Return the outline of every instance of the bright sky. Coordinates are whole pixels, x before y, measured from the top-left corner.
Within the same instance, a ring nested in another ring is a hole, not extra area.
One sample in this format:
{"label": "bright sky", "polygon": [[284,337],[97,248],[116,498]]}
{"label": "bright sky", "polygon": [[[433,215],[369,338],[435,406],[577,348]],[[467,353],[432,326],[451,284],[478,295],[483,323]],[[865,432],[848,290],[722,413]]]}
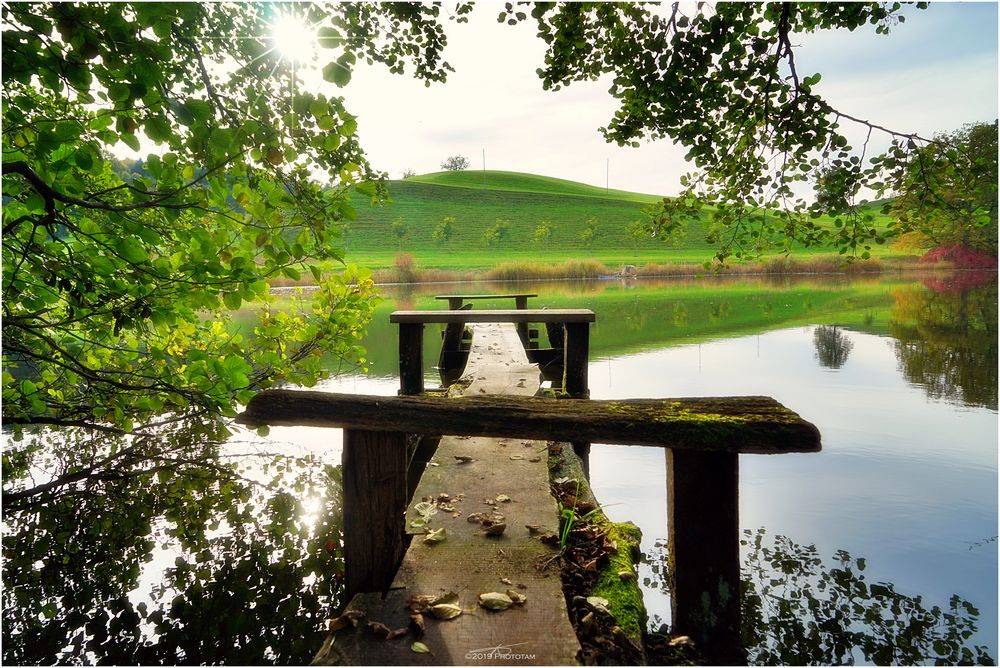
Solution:
{"label": "bright sky", "polygon": [[[469,158],[474,169],[486,168],[534,173],[604,186],[607,175],[612,188],[660,194],[677,192],[679,176],[691,169],[683,160],[684,151],[665,141],[647,142],[638,148],[622,148],[604,142],[597,129],[608,121],[616,108],[607,80],[576,83],[558,92],[544,92],[535,70],[542,65],[544,48],[529,24],[510,26],[495,21],[503,3],[480,2],[467,24],[446,23],[450,39],[444,57],[455,69],[446,84],[434,84],[428,88],[408,76],[390,75],[384,68],[359,65],[350,83],[343,91],[348,109],[358,117],[361,140],[373,165],[399,179],[406,168],[419,173],[438,171],[444,158],[459,153]],[[801,77],[818,70],[824,77],[816,88],[836,109],[896,129],[929,134],[956,129],[966,122],[991,121],[997,117],[998,8],[996,3],[934,3],[926,10],[907,9],[907,21],[885,36],[875,35],[872,28],[801,37],[795,60]],[[889,142],[873,140],[869,151],[883,148]],[[331,94],[332,84],[318,84]]]}

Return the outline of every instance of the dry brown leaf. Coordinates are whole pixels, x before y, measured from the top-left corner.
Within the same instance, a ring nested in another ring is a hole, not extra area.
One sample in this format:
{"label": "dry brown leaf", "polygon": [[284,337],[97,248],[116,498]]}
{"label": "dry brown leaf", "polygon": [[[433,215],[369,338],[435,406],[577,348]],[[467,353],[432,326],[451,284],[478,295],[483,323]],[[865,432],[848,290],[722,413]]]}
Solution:
{"label": "dry brown leaf", "polygon": [[526,596],[512,589],[507,589],[507,596],[511,599],[514,604],[518,605],[522,605],[526,602],[527,598]]}
{"label": "dry brown leaf", "polygon": [[508,595],[497,592],[481,593],[478,598],[479,605],[491,611],[499,611],[506,610],[514,603]]}
{"label": "dry brown leaf", "polygon": [[366,614],[361,611],[352,610],[346,612],[334,619],[328,620],[328,630],[332,632],[340,630],[349,627],[356,628],[359,622]]}

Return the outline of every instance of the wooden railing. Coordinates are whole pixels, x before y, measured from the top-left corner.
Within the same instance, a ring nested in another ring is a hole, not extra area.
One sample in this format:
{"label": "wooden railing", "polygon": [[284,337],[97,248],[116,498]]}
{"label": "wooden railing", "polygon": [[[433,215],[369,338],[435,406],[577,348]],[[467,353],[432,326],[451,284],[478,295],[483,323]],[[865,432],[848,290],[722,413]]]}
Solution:
{"label": "wooden railing", "polygon": [[[382,397],[301,391],[272,390],[256,395],[238,421],[250,425],[305,425],[345,428],[343,457],[345,561],[348,593],[387,590],[406,547],[404,515],[407,504],[407,434],[487,436],[636,445],[667,448],[669,572],[672,585],[673,630],[690,636],[717,656],[738,657],[740,642],[739,573],[738,455],[819,451],[820,437],[817,428],[769,397],[646,399],[611,401],[484,396],[452,398],[417,396]],[[405,325],[409,317],[402,311],[397,320]]]}
{"label": "wooden railing", "polygon": [[582,397],[588,395],[587,368],[589,353],[589,324],[595,320],[594,312],[586,309],[515,309],[507,310],[394,311],[390,316],[390,322],[399,324],[399,347],[401,394],[416,395],[424,392],[423,377],[423,329],[425,324],[436,323],[454,324],[479,323],[513,323],[517,325],[532,323],[541,323],[558,327],[562,334],[559,351],[563,371],[562,388],[569,396]]}

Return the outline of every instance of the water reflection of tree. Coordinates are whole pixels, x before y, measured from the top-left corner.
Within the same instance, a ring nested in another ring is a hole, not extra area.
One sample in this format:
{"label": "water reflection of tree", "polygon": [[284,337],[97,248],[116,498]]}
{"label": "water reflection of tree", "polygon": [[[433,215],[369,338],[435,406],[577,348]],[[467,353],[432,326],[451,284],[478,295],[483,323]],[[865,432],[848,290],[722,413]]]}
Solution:
{"label": "water reflection of tree", "polygon": [[[994,665],[987,648],[968,643],[977,630],[979,610],[955,594],[946,607],[926,605],[920,596],[908,596],[897,591],[892,583],[866,581],[864,558],[854,558],[842,549],[835,553],[832,566],[826,566],[813,545],[800,545],[779,534],[769,541],[763,528],[756,531],[744,530],[741,603],[743,618],[743,640],[750,665],[844,665],[862,661],[882,665],[911,665],[935,662],[939,665],[971,664]],[[652,580],[645,583],[669,593],[666,575],[667,553],[664,545],[658,543],[651,558]]]}
{"label": "water reflection of tree", "polygon": [[[32,438],[4,445],[5,497],[3,547],[3,662],[7,664],[104,663],[116,664],[307,663],[322,640],[322,627],[339,592],[339,530],[331,518],[339,518],[339,469],[315,462],[269,457],[251,472],[244,466],[219,464],[219,432],[213,428],[162,435],[186,446],[173,451],[169,465],[149,458],[117,463],[113,470],[95,470],[68,483],[28,496],[15,496],[28,487],[10,482],[53,471],[71,474],[135,445],[120,437],[107,437],[98,448],[81,453],[73,436]],[[32,450],[32,471],[16,470]],[[251,473],[274,484],[250,481]],[[303,500],[315,501],[305,514]]]}
{"label": "water reflection of tree", "polygon": [[890,331],[895,339],[895,350],[901,370],[909,381],[922,386],[930,397],[970,406],[980,406],[996,410],[998,405],[997,342],[997,282],[994,274],[987,285],[972,286],[966,281],[948,281],[936,279],[925,284],[901,289],[894,293],[895,302],[889,323]]}
{"label": "water reflection of tree", "polygon": [[813,338],[817,358],[822,367],[833,369],[840,369],[846,362],[850,352],[853,348],[853,342],[836,326],[821,325],[816,327]]}

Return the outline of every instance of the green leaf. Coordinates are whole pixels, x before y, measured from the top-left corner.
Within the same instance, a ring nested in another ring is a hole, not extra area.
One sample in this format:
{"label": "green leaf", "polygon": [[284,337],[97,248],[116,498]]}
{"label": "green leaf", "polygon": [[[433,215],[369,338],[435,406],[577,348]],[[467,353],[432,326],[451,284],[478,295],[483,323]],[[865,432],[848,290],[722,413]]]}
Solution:
{"label": "green leaf", "polygon": [[240,294],[236,292],[227,292],[223,294],[223,301],[226,307],[231,310],[235,310],[239,309],[242,303],[242,299]]}
{"label": "green leaf", "polygon": [[120,237],[115,245],[117,252],[127,261],[133,264],[140,264],[148,261],[148,255],[143,245],[133,238],[129,237]]}
{"label": "green leaf", "polygon": [[432,652],[427,645],[419,641],[417,641],[411,644],[411,651],[417,653],[426,653],[430,654]]}
{"label": "green leaf", "polygon": [[108,85],[108,97],[113,101],[120,102],[129,100],[131,96],[131,90],[128,84],[116,82]]}
{"label": "green leaf", "polygon": [[339,87],[347,86],[351,78],[351,71],[345,66],[338,62],[331,62],[323,68],[322,73],[324,80],[335,84]]}
{"label": "green leaf", "polygon": [[146,135],[152,140],[158,143],[165,143],[172,137],[172,130],[165,118],[158,116],[154,116],[147,121],[144,128]]}
{"label": "green leaf", "polygon": [[129,147],[135,151],[140,151],[140,144],[138,138],[132,134],[124,133],[120,135],[120,140],[124,143]]}
{"label": "green leaf", "polygon": [[333,28],[324,26],[319,29],[317,33],[317,42],[320,47],[325,48],[336,48],[342,45],[345,41],[340,32]]}

